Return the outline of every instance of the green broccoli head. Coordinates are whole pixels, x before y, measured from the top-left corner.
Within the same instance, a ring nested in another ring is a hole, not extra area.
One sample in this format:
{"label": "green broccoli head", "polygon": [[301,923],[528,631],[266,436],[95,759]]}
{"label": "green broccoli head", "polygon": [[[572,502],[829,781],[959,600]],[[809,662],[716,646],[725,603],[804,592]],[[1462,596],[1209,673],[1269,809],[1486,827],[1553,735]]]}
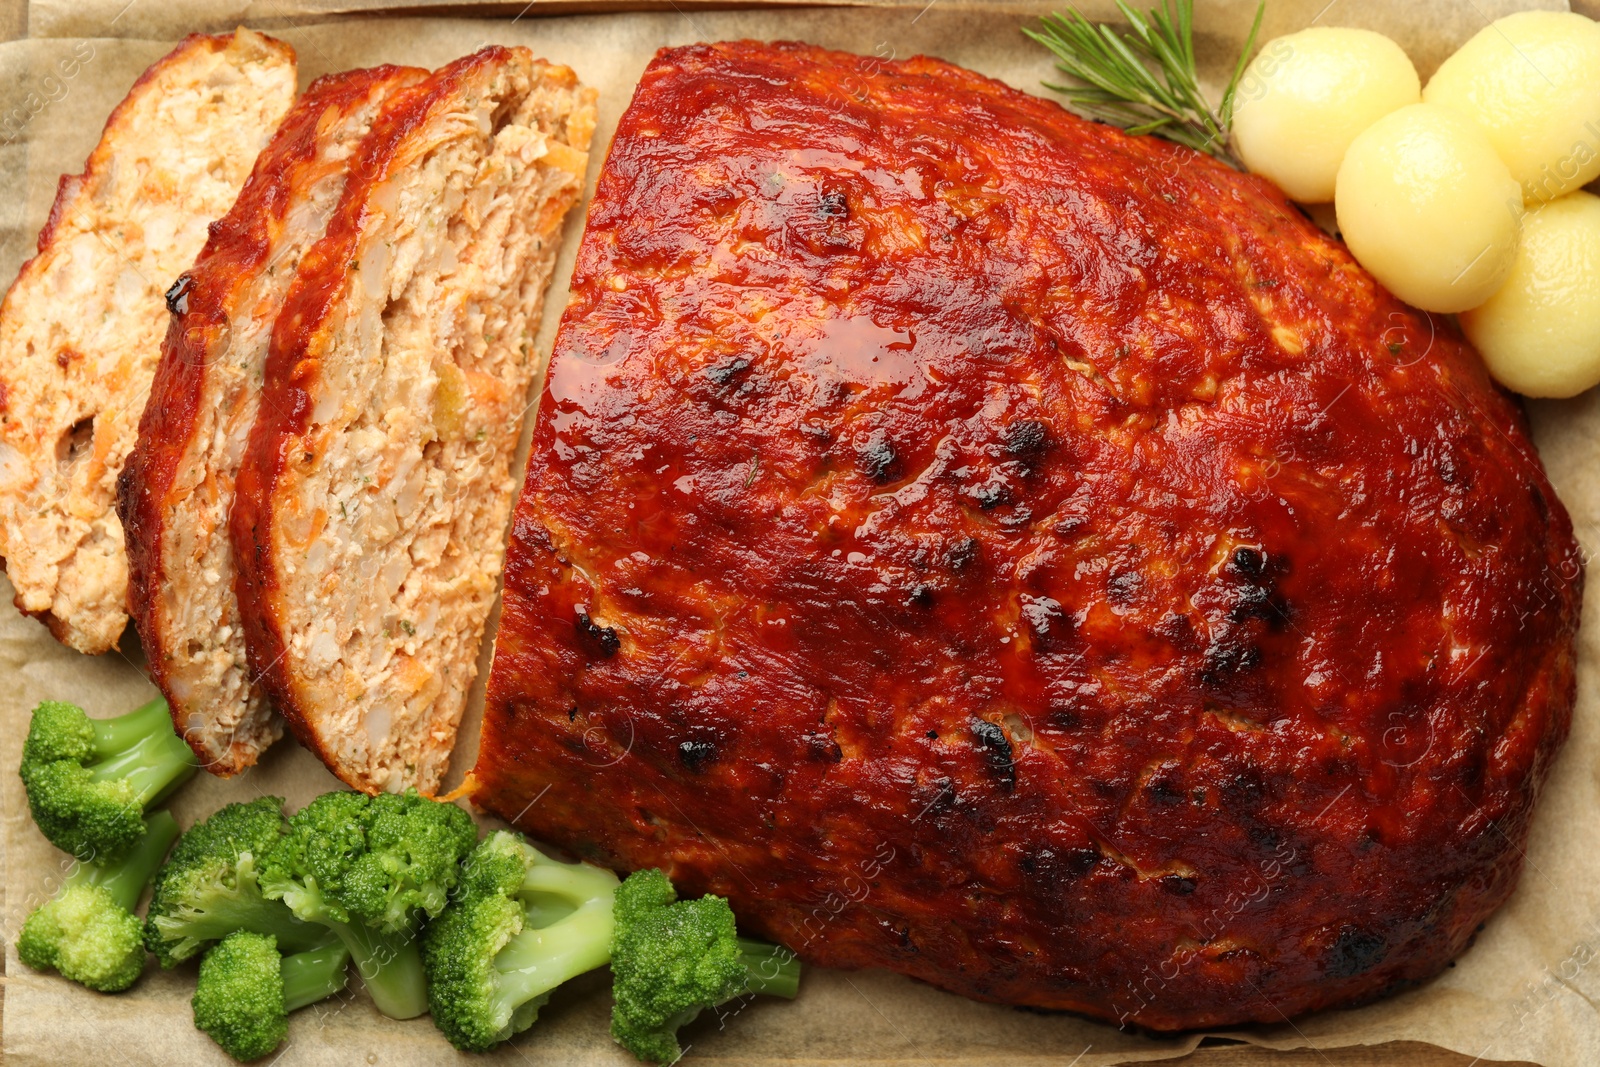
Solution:
{"label": "green broccoli head", "polygon": [[775,946],[737,937],[733,912],[725,899],[712,895],[680,902],[670,881],[662,870],[646,869],[630,875],[615,894],[615,930],[612,949],[613,997],[612,1037],[639,1058],[658,1063],[674,1063],[683,1053],[676,1033],[706,1009],[747,993],[767,992],[794,997],[800,968],[792,956]]}
{"label": "green broccoli head", "polygon": [[273,1052],[287,1036],[288,1013],[338,992],[345,987],[349,952],[329,935],[324,945],[286,957],[281,955],[274,936],[239,930],[220,940],[203,958],[192,1003],[195,1024],[234,1058],[246,1062]]}
{"label": "green broccoli head", "polygon": [[429,1005],[436,1025],[458,1049],[485,1052],[531,1026],[552,990],[561,983],[607,962],[612,928],[612,899],[618,883],[612,872],[584,863],[565,863],[549,858],[513,832],[498,831],[487,836],[462,864],[463,872],[457,897],[425,931],[422,952],[428,980]]}
{"label": "green broccoli head", "polygon": [[459,860],[476,844],[477,830],[469,814],[456,806],[427,799],[411,790],[403,794],[368,795],[354,792],[333,792],[316,798],[290,820],[291,834],[262,873],[299,912],[296,900],[341,922],[356,921],[386,933],[412,930],[422,915],[431,917],[441,912],[458,875]]}
{"label": "green broccoli head", "polygon": [[426,1011],[427,1003],[416,933],[423,920],[442,911],[458,879],[460,860],[476,843],[476,826],[465,810],[409,792],[401,795],[334,792],[317,798],[289,820],[289,833],[261,864],[260,886],[267,897],[282,900],[298,918],[333,929],[351,951],[367,989],[380,1011],[394,1018],[411,1018]]}
{"label": "green broccoli head", "polygon": [[34,709],[22,753],[23,766],[69,761],[81,764],[89,762],[95,753],[96,735],[93,722],[81,708],[70,703],[58,701],[43,701]]}
{"label": "green broccoli head", "polygon": [[114,861],[132,849],[143,833],[143,813],[193,774],[198,764],[188,746],[174,733],[165,702],[158,699],[120,717],[95,721],[74,705],[53,701],[41,703],[33,713],[19,771],[35,822],[51,843],[81,859],[102,863]]}
{"label": "green broccoli head", "polygon": [[140,922],[136,916],[118,905],[106,887],[90,884],[67,885],[57,897],[30,914],[18,936],[17,951],[22,963],[37,970],[56,970],[64,977],[100,992],[119,992],[131,986],[142,973],[145,959]]}
{"label": "green broccoli head", "polygon": [[121,860],[103,865],[78,862],[55,898],[35,910],[26,920],[17,941],[18,956],[25,965],[40,970],[54,970],[69,979],[101,992],[118,992],[131,986],[143,970],[145,956],[140,921],[131,911],[178,832],[177,822],[166,811],[157,811],[144,822],[137,842]]}
{"label": "green broccoli head", "polygon": [[195,1026],[213,1038],[230,1056],[242,1061],[254,1060],[275,1050],[287,1035],[287,1015],[281,971],[281,959],[274,937],[239,930],[220,940],[202,959],[192,1004]]}
{"label": "green broccoli head", "polygon": [[279,947],[292,952],[312,947],[327,938],[327,928],[299,920],[282,901],[268,899],[259,888],[258,873],[262,859],[278,847],[288,832],[288,821],[282,813],[282,798],[268,797],[226,806],[185,833],[158,874],[145,925],[145,943],[165,968],[196,956],[213,942],[239,929],[276,936]]}

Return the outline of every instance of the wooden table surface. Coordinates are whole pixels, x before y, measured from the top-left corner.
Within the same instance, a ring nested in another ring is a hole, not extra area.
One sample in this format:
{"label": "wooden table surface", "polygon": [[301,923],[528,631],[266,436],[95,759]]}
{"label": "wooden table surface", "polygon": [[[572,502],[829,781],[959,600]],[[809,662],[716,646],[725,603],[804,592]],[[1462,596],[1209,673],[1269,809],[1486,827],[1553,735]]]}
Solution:
{"label": "wooden table surface", "polygon": [[[1160,1062],[1187,1067],[1471,1067],[1512,1062],[1475,1059],[1416,1042],[1402,1042],[1323,1051],[1275,1052],[1242,1044],[1209,1039],[1197,1051],[1181,1059]],[[0,41],[17,39],[27,35],[27,0],[0,0]],[[1600,0],[1572,0],[1572,8],[1600,20]],[[1520,1063],[1517,1067],[1537,1067]]]}

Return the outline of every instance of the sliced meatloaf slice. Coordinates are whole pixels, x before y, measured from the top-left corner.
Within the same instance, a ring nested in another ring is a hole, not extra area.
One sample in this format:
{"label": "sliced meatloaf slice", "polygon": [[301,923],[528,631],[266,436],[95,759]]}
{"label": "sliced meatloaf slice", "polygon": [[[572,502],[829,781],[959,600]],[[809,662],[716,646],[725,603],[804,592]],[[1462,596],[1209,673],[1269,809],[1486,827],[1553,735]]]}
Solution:
{"label": "sliced meatloaf slice", "polygon": [[447,764],[500,572],[514,480],[511,461],[538,361],[532,345],[565,214],[580,196],[594,122],[594,96],[567,68],[540,63],[524,48],[489,47],[445,67],[391,99],[351,166],[352,176],[325,236],[304,258],[273,333],[260,409],[239,474],[231,524],[240,608],[252,669],[295,732],[346,783],[367,791],[436,788]]}
{"label": "sliced meatloaf slice", "polygon": [[381,67],[319,78],[289,112],[228,215],[214,225],[204,250],[182,280],[134,450],[122,473],[118,499],[130,564],[129,601],[154,680],[166,696],[179,730],[211,772],[228,776],[254,764],[261,752],[282,734],[264,694],[248,678],[245,644],[233,589],[234,567],[227,523],[237,471],[257,412],[267,342],[303,254],[322,236],[345,187],[348,163],[392,92],[428,77],[426,69]]}
{"label": "sliced meatloaf slice", "polygon": [[296,62],[290,46],[244,29],[229,36],[191,36],[142,75],[112,114],[81,175],[64,177],[34,258],[25,265],[0,306],[0,548],[19,609],[44,619],[57,639],[81,651],[100,654],[116,646],[126,624],[127,565],[122,527],[115,510],[116,479],[135,439],[168,321],[162,295],[193,261],[207,239],[207,224],[227,211],[296,94]]}

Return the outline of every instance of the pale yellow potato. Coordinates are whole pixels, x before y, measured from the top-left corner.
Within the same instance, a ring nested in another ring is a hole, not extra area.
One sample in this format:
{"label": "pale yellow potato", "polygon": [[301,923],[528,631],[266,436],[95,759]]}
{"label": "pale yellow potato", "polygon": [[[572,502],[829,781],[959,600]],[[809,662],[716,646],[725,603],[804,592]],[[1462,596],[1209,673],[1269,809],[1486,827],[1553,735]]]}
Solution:
{"label": "pale yellow potato", "polygon": [[1425,102],[1449,106],[1467,114],[1482,126],[1531,204],[1551,200],[1600,177],[1600,23],[1570,12],[1527,11],[1501,18],[1477,34],[1438,68],[1423,93]]}
{"label": "pale yellow potato", "polygon": [[1377,121],[1353,141],[1337,174],[1335,207],[1341,233],[1355,258],[1395,295],[1423,310],[1456,313],[1481,304],[1499,288],[1510,271],[1516,250],[1522,203],[1519,187],[1481,129],[1454,110],[1422,103],[1407,106]]}
{"label": "pale yellow potato", "polygon": [[1483,305],[1460,316],[1463,329],[1482,354],[1493,376],[1508,388],[1533,397],[1571,397],[1600,383],[1600,198],[1579,191],[1550,202],[1525,216],[1520,247],[1505,285]]}
{"label": "pale yellow potato", "polygon": [[1339,166],[1352,140],[1380,117],[1421,100],[1420,79],[1405,52],[1391,39],[1371,31],[1348,28],[1314,27],[1269,41],[1250,64],[1240,82],[1232,128],[1233,143],[1239,158],[1250,171],[1267,176],[1297,202],[1316,203],[1332,201]]}

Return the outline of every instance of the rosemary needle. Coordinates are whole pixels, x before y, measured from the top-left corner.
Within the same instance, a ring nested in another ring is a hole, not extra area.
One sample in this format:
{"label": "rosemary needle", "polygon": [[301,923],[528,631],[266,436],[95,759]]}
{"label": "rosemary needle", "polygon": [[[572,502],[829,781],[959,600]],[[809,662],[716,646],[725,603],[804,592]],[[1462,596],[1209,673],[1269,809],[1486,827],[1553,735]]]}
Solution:
{"label": "rosemary needle", "polygon": [[1214,109],[1199,88],[1193,41],[1193,0],[1161,0],[1161,5],[1142,15],[1119,0],[1116,7],[1128,25],[1127,30],[1090,22],[1076,9],[1042,18],[1039,29],[1025,28],[1023,33],[1056,54],[1058,67],[1078,84],[1046,86],[1066,94],[1068,101],[1087,117],[1113,124],[1135,134],[1153,134],[1207,153],[1237,167],[1226,146],[1238,86],[1262,22],[1266,0],[1260,0],[1254,21],[1219,105]]}

